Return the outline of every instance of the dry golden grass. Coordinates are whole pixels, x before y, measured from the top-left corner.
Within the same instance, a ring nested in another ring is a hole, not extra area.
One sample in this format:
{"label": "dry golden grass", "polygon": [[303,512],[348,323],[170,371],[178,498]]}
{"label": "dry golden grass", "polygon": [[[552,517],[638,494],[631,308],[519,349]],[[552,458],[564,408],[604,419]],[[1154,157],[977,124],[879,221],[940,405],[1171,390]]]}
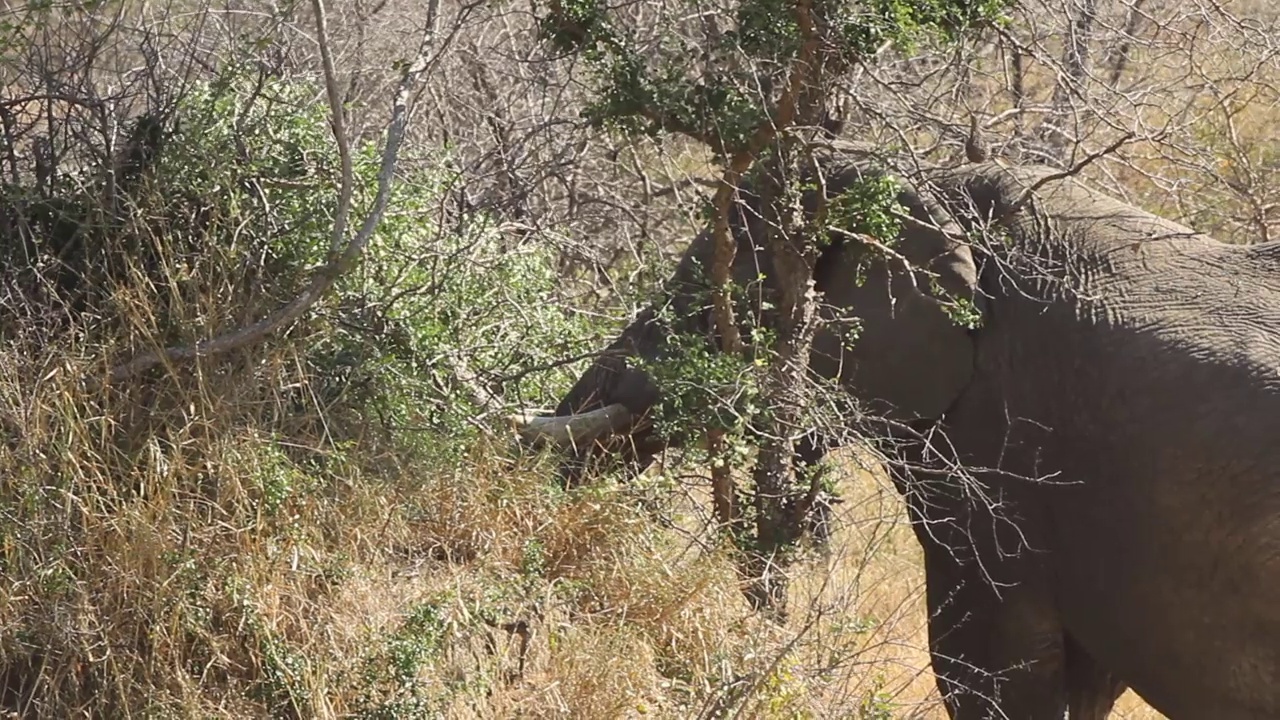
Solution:
{"label": "dry golden grass", "polygon": [[[436,535],[437,542],[471,547],[476,532],[494,541],[470,563],[445,563],[436,572],[418,572],[396,590],[366,591],[339,612],[334,626],[355,627],[374,617],[388,623],[407,600],[404,588],[419,585],[418,595],[458,592],[461,587],[483,595],[485,586],[520,573],[533,538],[542,546],[542,571],[536,581],[539,609],[521,674],[510,672],[518,662],[518,642],[509,638],[504,652],[479,664],[506,668],[507,679],[482,700],[470,695],[447,704],[450,717],[712,717],[718,712],[763,718],[945,718],[929,671],[919,550],[902,514],[900,502],[882,476],[847,463],[845,523],[828,558],[808,563],[797,575],[791,597],[793,612],[787,627],[777,628],[750,614],[736,588],[734,574],[725,558],[690,548],[686,533],[697,525],[692,513],[677,515],[683,530],[660,529],[619,490],[608,490],[557,508],[538,504],[539,491],[529,477],[470,475],[481,484],[440,486],[434,499],[467,532]],[[1129,693],[1115,715],[1133,720],[1161,717]],[[515,480],[516,504],[476,502]],[[430,674],[465,673],[444,660]],[[556,592],[562,583],[577,583],[575,593]]]}
{"label": "dry golden grass", "polygon": [[[306,471],[264,423],[270,415],[234,386],[215,393],[211,381],[158,400],[128,428],[125,399],[86,398],[72,385],[73,362],[52,370],[10,353],[5,362],[24,371],[0,384],[6,426],[22,428],[0,450],[0,558],[8,581],[0,589],[0,701],[23,717],[572,718],[943,718],[928,667],[919,549],[902,516],[900,501],[880,475],[847,463],[845,520],[829,556],[798,568],[787,627],[774,626],[748,610],[724,553],[702,545],[699,487],[676,494],[653,478],[627,487],[604,486],[568,495],[553,489],[550,458],[514,458],[505,439],[478,439],[467,456],[448,460],[390,454],[375,444],[355,444],[325,472]],[[1130,698],[1120,718],[1156,718]]]}

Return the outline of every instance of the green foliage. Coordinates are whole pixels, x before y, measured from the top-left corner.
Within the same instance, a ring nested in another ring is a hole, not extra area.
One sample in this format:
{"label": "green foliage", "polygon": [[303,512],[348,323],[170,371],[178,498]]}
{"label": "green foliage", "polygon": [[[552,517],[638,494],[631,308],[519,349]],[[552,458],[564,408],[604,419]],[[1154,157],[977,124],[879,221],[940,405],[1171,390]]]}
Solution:
{"label": "green foliage", "polygon": [[[642,48],[602,0],[573,0],[553,4],[539,23],[544,40],[559,52],[580,54],[593,73],[598,97],[585,113],[594,123],[629,133],[681,132],[708,142],[717,153],[728,154],[742,147],[754,129],[768,120],[769,106],[775,99],[768,87],[760,97],[759,79],[780,80],[788,64],[799,55],[803,40],[795,3],[778,0],[741,0],[733,8],[734,29],[702,40],[696,48],[672,35],[662,35]],[[827,74],[835,74],[873,53],[888,41],[907,49],[918,39],[936,36],[950,42],[975,26],[999,20],[1006,0],[870,0],[861,3],[844,0],[818,0],[808,7],[827,29],[822,41],[834,51],[826,55]],[[689,63],[691,56],[707,62]]]}
{"label": "green foliage", "polygon": [[[902,187],[897,180],[889,176],[861,177],[827,202],[824,230],[837,232],[846,237],[850,234],[868,236],[887,246],[891,246],[896,243],[902,229],[901,215],[907,212],[897,199]],[[827,237],[826,233],[816,233],[817,238]]]}
{"label": "green foliage", "polygon": [[886,42],[894,43],[904,50],[910,50],[918,40],[930,36],[939,36],[946,42],[953,42],[975,27],[990,22],[1002,22],[1002,12],[1009,4],[1003,0],[869,0],[865,3],[840,3],[833,13],[837,19],[834,24],[849,53],[856,57],[863,57],[873,52]]}
{"label": "green foliage", "polygon": [[728,35],[727,40],[737,46],[749,56],[760,58],[786,58],[798,52],[800,30],[790,6],[786,2],[749,0],[738,5],[736,13],[737,29]]}
{"label": "green foliage", "polygon": [[953,296],[940,286],[937,282],[933,281],[931,285],[931,289],[935,296],[941,300],[945,310],[954,322],[971,330],[981,327],[983,320],[981,312],[971,299],[963,297],[957,297]]}
{"label": "green foliage", "polygon": [[380,640],[380,645],[364,661],[364,676],[361,680],[367,691],[353,715],[361,720],[404,720],[435,717],[447,691],[422,678],[423,671],[439,658],[448,628],[445,606],[450,597],[444,596],[418,603],[409,609],[408,615],[400,626]]}
{"label": "green foliage", "polygon": [[159,160],[153,187],[203,202],[207,224],[202,228],[210,236],[233,246],[237,242],[251,243],[246,249],[295,254],[289,260],[313,261],[322,257],[336,200],[337,158],[324,104],[317,102],[319,87],[296,80],[270,79],[263,81],[231,73],[215,82],[195,85],[176,107],[177,129]]}
{"label": "green foliage", "polygon": [[395,678],[401,682],[407,682],[415,676],[424,662],[431,658],[439,651],[445,629],[445,623],[439,603],[421,603],[412,609],[402,628],[391,639],[388,646],[392,669],[395,673]]}
{"label": "green foliage", "polygon": [[784,657],[779,660],[773,670],[764,678],[759,691],[763,698],[763,716],[771,720],[800,720],[809,715],[796,707],[803,698],[805,688],[796,676],[796,662],[790,657]]}
{"label": "green foliage", "polygon": [[521,574],[529,578],[540,577],[545,573],[547,563],[545,543],[539,538],[528,538],[523,545],[520,566]]}
{"label": "green foliage", "polygon": [[192,341],[192,330],[213,331],[232,323],[243,324],[243,315],[292,297],[324,254],[336,202],[336,155],[323,106],[315,102],[317,87],[308,83],[246,77],[234,71],[216,81],[192,85],[169,112],[177,121],[166,124],[157,116],[141,116],[119,142],[114,183],[96,168],[86,168],[53,187],[8,187],[5,196],[23,221],[5,224],[3,271],[9,278],[28,278],[28,304],[45,305],[77,320],[77,328],[96,338],[116,332],[122,322],[136,321],[137,299],[150,308],[157,340],[168,344]]}
{"label": "green foliage", "polygon": [[[759,375],[756,371],[763,364],[722,353],[704,334],[676,330],[664,337],[663,346],[654,358],[640,361],[640,365],[662,391],[658,405],[653,409],[655,429],[670,441],[686,445],[698,439],[690,434],[700,434],[712,429],[723,430],[731,444],[744,453],[747,447],[738,443],[761,413]],[[756,327],[746,338],[752,345],[766,347],[770,336],[764,327]],[[670,308],[665,308],[658,315],[670,329],[685,327],[680,318],[672,318]]]}
{"label": "green foliage", "polygon": [[893,720],[895,715],[894,710],[896,705],[893,695],[883,689],[887,683],[882,676],[877,675],[873,683],[874,689],[867,693],[863,699],[857,715],[858,720]]}
{"label": "green foliage", "polygon": [[[595,330],[588,321],[551,301],[560,287],[551,250],[538,246],[513,247],[489,219],[474,214],[452,228],[441,226],[440,210],[458,177],[445,169],[448,158],[442,154],[402,168],[382,223],[368,243],[362,263],[340,279],[306,342],[305,358],[314,386],[298,400],[351,409],[355,426],[373,423],[460,452],[474,435],[472,420],[480,412],[472,393],[464,392],[458,377],[464,369],[482,379],[494,375],[515,377],[500,388],[507,397],[548,393],[536,384],[550,382],[554,393],[572,379],[568,369],[541,374],[530,370],[582,350]],[[168,195],[187,198],[186,206],[199,205],[198,231],[226,251],[209,253],[209,244],[188,243],[180,276],[208,285],[212,262],[240,270],[232,279],[245,298],[259,292],[269,309],[293,297],[327,255],[335,211],[338,162],[319,88],[306,83],[270,81],[260,86],[246,78],[231,77],[193,91],[179,109],[182,129],[163,158],[158,176]],[[354,218],[373,200],[381,152],[378,143],[362,142],[354,150]],[[193,223],[171,223],[178,234]]]}
{"label": "green foliage", "polygon": [[584,350],[594,334],[590,321],[553,301],[559,285],[551,252],[541,247],[510,248],[492,226],[478,222],[459,231],[445,232],[431,223],[437,199],[423,189],[443,186],[426,178],[404,184],[383,227],[371,242],[363,266],[340,282],[335,303],[339,309],[325,332],[310,349],[310,359],[323,379],[322,396],[344,398],[344,404],[360,408],[362,417],[388,428],[424,432],[458,452],[465,450],[475,432],[470,420],[482,412],[471,388],[464,387],[462,373],[473,373],[475,387],[492,374],[510,377],[499,387],[506,397],[542,396],[549,391],[538,383],[551,383],[550,393],[565,390],[573,376],[565,369],[540,374],[529,370]]}

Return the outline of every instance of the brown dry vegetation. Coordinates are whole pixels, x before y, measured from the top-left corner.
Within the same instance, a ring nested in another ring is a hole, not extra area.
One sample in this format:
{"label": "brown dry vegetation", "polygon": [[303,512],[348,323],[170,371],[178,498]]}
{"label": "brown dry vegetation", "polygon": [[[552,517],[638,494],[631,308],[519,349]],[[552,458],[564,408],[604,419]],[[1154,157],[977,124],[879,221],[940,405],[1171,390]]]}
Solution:
{"label": "brown dry vegetation", "polygon": [[[341,467],[309,478],[288,461],[266,431],[270,413],[237,403],[235,384],[203,383],[184,389],[182,403],[161,403],[168,431],[128,458],[104,456],[116,433],[134,434],[154,421],[140,418],[131,429],[107,421],[120,407],[77,405],[71,365],[10,356],[3,360],[39,383],[0,383],[6,408],[25,408],[20,437],[0,453],[2,492],[26,498],[30,516],[10,518],[2,557],[11,582],[0,588],[0,626],[24,628],[0,657],[30,659],[31,665],[6,664],[6,689],[25,692],[22,717],[69,717],[77,707],[94,717],[345,717],[381,709],[364,717],[563,717],[942,718],[927,660],[919,551],[890,484],[851,453],[840,464],[846,501],[830,557],[814,557],[797,572],[792,598],[796,611],[784,628],[775,626],[749,611],[728,558],[705,546],[705,481],[687,476],[672,485],[603,486],[569,497],[548,488],[549,458],[515,459],[507,438],[493,437],[447,468],[423,459]],[[1158,718],[1129,696],[1119,718]]]}
{"label": "brown dry vegetation", "polygon": [[[64,379],[72,368],[49,363],[37,369],[10,355],[5,361],[41,382],[0,384],[6,407],[27,407],[21,438],[0,453],[4,492],[23,495],[42,512],[5,537],[5,567],[23,570],[0,590],[0,622],[25,628],[45,665],[7,668],[6,687],[31,691],[23,716],[64,716],[81,703],[90,716],[147,717],[341,717],[382,707],[381,717],[604,717],[942,718],[927,662],[920,553],[887,479],[849,454],[840,464],[846,501],[830,557],[814,557],[797,573],[788,626],[777,627],[749,611],[728,558],[702,546],[705,482],[686,477],[677,486],[605,486],[569,498],[547,488],[547,459],[512,459],[506,438],[482,441],[452,468],[421,464],[345,468],[325,480],[296,475],[253,417],[225,386],[192,387],[166,442],[153,441],[126,464],[102,456],[105,406],[86,418]],[[1159,717],[1126,697],[1123,718]]]}

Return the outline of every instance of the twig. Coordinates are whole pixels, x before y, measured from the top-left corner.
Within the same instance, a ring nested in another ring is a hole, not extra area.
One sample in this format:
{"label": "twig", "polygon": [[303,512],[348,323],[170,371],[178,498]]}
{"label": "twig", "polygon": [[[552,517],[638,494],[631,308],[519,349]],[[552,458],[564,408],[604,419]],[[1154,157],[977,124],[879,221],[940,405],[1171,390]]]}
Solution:
{"label": "twig", "polygon": [[1064,179],[1079,174],[1083,169],[1097,160],[1113,153],[1134,137],[1134,132],[1126,132],[1119,138],[1103,149],[1091,153],[1068,169],[1048,174],[1036,181],[1024,190],[997,219],[1002,219],[1019,211],[1030,200],[1032,195],[1038,190],[1049,183]]}
{"label": "twig", "polygon": [[651,198],[656,199],[676,194],[681,191],[696,186],[710,189],[718,187],[717,181],[709,179],[696,177],[681,180],[670,186],[655,190],[650,193]]}
{"label": "twig", "polygon": [[605,350],[603,351],[593,351],[576,354],[533,366],[527,367],[513,373],[494,377],[494,381],[503,384],[519,381],[534,373],[548,371],[587,359],[601,359],[610,357],[625,358],[629,354],[619,350]]}

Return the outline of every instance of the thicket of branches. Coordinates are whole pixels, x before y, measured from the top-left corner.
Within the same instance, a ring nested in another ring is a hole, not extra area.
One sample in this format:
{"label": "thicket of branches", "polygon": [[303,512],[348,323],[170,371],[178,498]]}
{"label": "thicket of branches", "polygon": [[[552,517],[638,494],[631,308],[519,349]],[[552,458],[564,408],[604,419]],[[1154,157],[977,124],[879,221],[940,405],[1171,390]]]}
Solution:
{"label": "thicket of branches", "polygon": [[[124,1],[10,4],[0,11],[0,575],[0,706],[24,717],[167,716],[409,717],[433,713],[497,712],[523,702],[593,718],[646,708],[673,715],[836,710],[882,718],[892,704],[856,661],[869,652],[859,592],[834,605],[812,600],[778,628],[728,615],[739,599],[714,528],[740,518],[702,498],[717,481],[696,453],[631,486],[559,491],[545,460],[510,455],[494,421],[512,408],[551,403],[666,276],[673,258],[726,200],[754,128],[777,135],[760,108],[779,110],[792,67],[762,52],[771,16],[751,35],[735,24],[735,9],[784,5],[652,0],[607,9],[629,51],[697,78],[732,79],[717,116],[700,116],[691,97],[601,95],[601,57],[581,52],[591,3],[358,0],[342,3]],[[944,32],[867,35],[813,91],[821,97],[787,125],[873,147],[885,165],[910,178],[919,164],[961,163],[967,152],[1070,169],[1122,198],[1235,243],[1271,240],[1280,192],[1280,163],[1268,120],[1276,113],[1280,11],[1263,1],[1026,0],[1009,6],[930,4],[942,17],[894,15]],[[890,540],[878,506],[848,561],[858,579]],[[805,424],[841,428],[838,399],[809,387]],[[596,678],[600,657],[628,659],[616,686]],[[885,615],[911,612],[906,598]]]}

